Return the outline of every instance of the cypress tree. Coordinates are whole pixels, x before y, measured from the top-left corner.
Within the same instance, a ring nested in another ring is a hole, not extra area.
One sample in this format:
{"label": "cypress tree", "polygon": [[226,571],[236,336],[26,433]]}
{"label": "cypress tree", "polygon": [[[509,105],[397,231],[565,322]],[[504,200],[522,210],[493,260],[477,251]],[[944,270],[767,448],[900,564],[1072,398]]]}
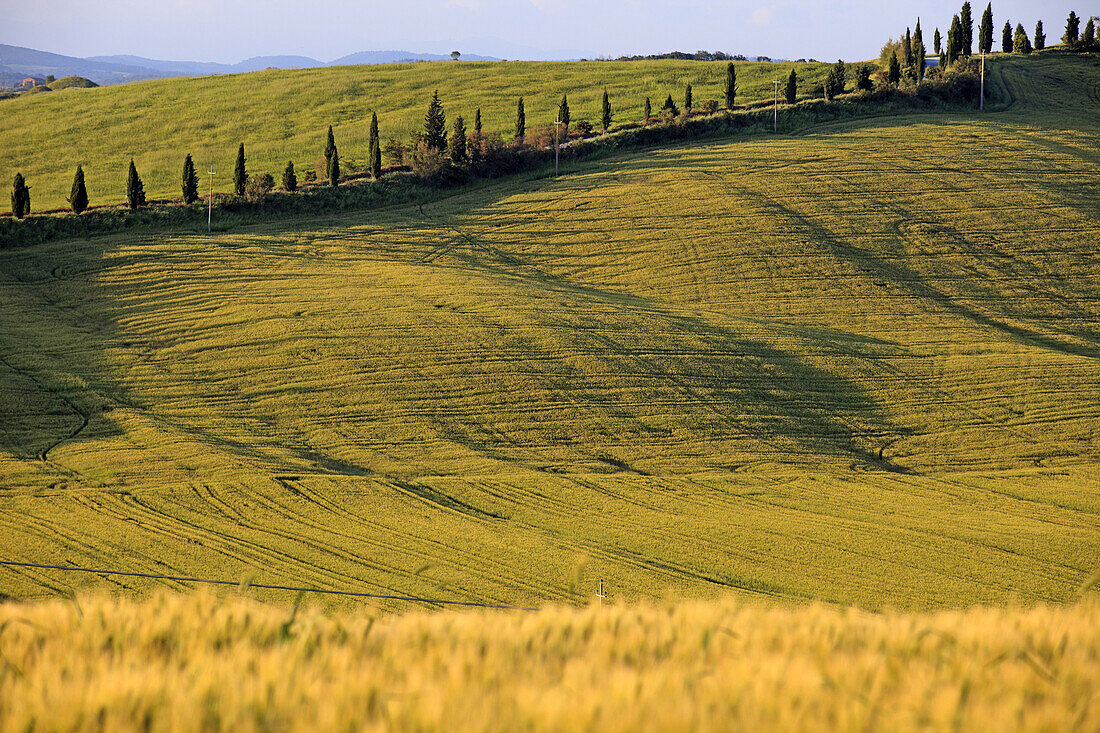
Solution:
{"label": "cypress tree", "polygon": [[444,110],[439,100],[438,89],[434,93],[425,117],[425,125],[423,138],[427,146],[441,153],[447,149],[447,135],[445,127],[446,121]]}
{"label": "cypress tree", "polygon": [[857,89],[861,91],[870,91],[872,88],[871,73],[871,67],[865,64],[857,67],[856,84]]}
{"label": "cypress tree", "polygon": [[687,84],[685,91],[685,110],[689,112],[693,109],[693,101],[692,84]]}
{"label": "cypress tree", "polygon": [[85,184],[84,172],[79,164],[74,177],[69,199],[68,200],[72,211],[78,215],[88,208],[89,201]]}
{"label": "cypress tree", "polygon": [[962,33],[960,38],[961,44],[959,50],[959,55],[968,56],[972,55],[973,41],[973,22],[970,2],[968,1],[963,3],[960,15],[960,22]]}
{"label": "cypress tree", "polygon": [[671,94],[669,94],[665,102],[662,107],[662,111],[668,111],[675,117],[679,116],[680,111],[673,101]]}
{"label": "cypress tree", "polygon": [[926,66],[926,51],[922,40],[918,39],[914,45],[914,54],[916,78],[918,84],[923,78]]}
{"label": "cypress tree", "polygon": [[1006,20],[1002,30],[1002,50],[1004,53],[1008,53],[1012,52],[1013,46],[1013,39],[1012,30],[1010,22]]}
{"label": "cypress tree", "polygon": [[785,91],[785,96],[787,104],[795,104],[797,96],[797,75],[794,69],[792,69],[788,78]]}
{"label": "cypress tree", "polygon": [[646,97],[644,105],[644,120],[647,121],[652,117],[652,108],[651,101],[650,97]]}
{"label": "cypress tree", "polygon": [[612,111],[607,90],[606,87],[603,92],[602,103],[602,111],[601,120],[603,130],[606,132],[610,126],[612,121]]}
{"label": "cypress tree", "polygon": [[907,68],[913,66],[914,61],[913,57],[912,42],[910,31],[911,30],[907,27],[906,33],[903,42],[903,53],[904,63]]}
{"label": "cypress tree", "polygon": [[838,60],[826,79],[825,86],[825,91],[827,99],[832,99],[844,92],[847,72],[843,60]]}
{"label": "cypress tree", "polygon": [[1062,40],[1065,45],[1070,48],[1075,46],[1079,37],[1079,19],[1074,11],[1070,11],[1067,20],[1064,34]]}
{"label": "cypress tree", "polygon": [[30,213],[30,199],[29,188],[25,185],[25,180],[21,173],[17,173],[14,178],[11,198],[12,206],[12,213],[17,219],[21,219]]}
{"label": "cypress tree", "polygon": [[480,162],[482,158],[482,124],[480,107],[475,111],[474,129],[473,133],[468,142],[468,150],[471,163],[476,164]]}
{"label": "cypress tree", "polygon": [[245,152],[245,148],[242,142],[239,147],[234,170],[234,191],[237,196],[243,196],[244,194],[247,178]]}
{"label": "cypress tree", "polygon": [[960,22],[957,14],[953,19],[947,37],[946,59],[948,65],[953,64],[957,59],[960,51],[961,45],[960,37],[962,32]]}
{"label": "cypress tree", "polygon": [[942,39],[938,28],[936,28],[933,41],[934,45],[934,50],[937,55],[941,54],[942,48]]}
{"label": "cypress tree", "polygon": [[727,66],[724,88],[725,104],[727,109],[733,109],[735,105],[736,92],[737,88],[735,64],[730,61]]}
{"label": "cypress tree", "polygon": [[1018,23],[1014,34],[1013,43],[1013,53],[1026,54],[1030,54],[1032,51],[1031,43],[1027,36],[1026,32],[1022,25]]}
{"label": "cypress tree", "polygon": [[128,172],[127,185],[127,202],[130,209],[135,210],[146,203],[144,188],[135,166],[133,158],[131,158]]}
{"label": "cypress tree", "polygon": [[901,75],[900,65],[896,54],[890,54],[888,74],[887,77],[890,84],[896,85],[900,83]]}
{"label": "cypress tree", "polygon": [[939,67],[944,70],[947,66],[947,62],[946,53],[942,52],[939,55]]}
{"label": "cypress tree", "polygon": [[381,176],[381,161],[380,140],[377,113],[372,113],[372,117],[369,136],[368,161],[371,176],[374,180],[378,180]]}
{"label": "cypress tree", "polygon": [[328,164],[328,176],[330,185],[334,187],[338,186],[341,173],[340,166],[340,160],[338,150],[334,148]]}
{"label": "cypress tree", "polygon": [[454,164],[459,165],[464,164],[468,162],[468,156],[466,130],[463,118],[459,115],[455,120],[450,140],[449,156]]}
{"label": "cypress tree", "polygon": [[297,179],[293,163],[292,161],[288,161],[283,173],[282,179],[282,183],[284,190],[291,192],[295,191],[297,187]]}
{"label": "cypress tree", "polygon": [[920,43],[923,47],[923,36],[921,26],[920,19],[918,18],[914,32],[913,37],[913,44]]}
{"label": "cypress tree", "polygon": [[187,154],[185,158],[181,179],[181,190],[185,204],[190,204],[194,202],[198,199],[198,177],[193,162],[191,154]]}
{"label": "cypress tree", "polygon": [[1091,50],[1096,42],[1096,31],[1093,18],[1090,18],[1086,24],[1081,40],[1082,44],[1086,50]]}
{"label": "cypress tree", "polygon": [[514,137],[516,141],[522,142],[525,137],[525,116],[524,101],[522,97],[520,97],[517,104],[517,113],[515,125],[515,132]]}
{"label": "cypress tree", "polygon": [[559,106],[559,120],[564,126],[566,133],[568,132],[570,121],[570,112],[567,98],[564,94],[561,103]]}
{"label": "cypress tree", "polygon": [[337,148],[334,139],[333,128],[330,124],[328,128],[326,146],[324,150],[324,156],[326,161],[330,160]]}
{"label": "cypress tree", "polygon": [[979,31],[979,52],[987,54],[991,52],[993,40],[993,16],[990,2],[983,13]]}
{"label": "cypress tree", "polygon": [[1042,20],[1038,20],[1035,28],[1034,37],[1034,46],[1035,50],[1041,50],[1045,48],[1045,43],[1046,37],[1044,32]]}

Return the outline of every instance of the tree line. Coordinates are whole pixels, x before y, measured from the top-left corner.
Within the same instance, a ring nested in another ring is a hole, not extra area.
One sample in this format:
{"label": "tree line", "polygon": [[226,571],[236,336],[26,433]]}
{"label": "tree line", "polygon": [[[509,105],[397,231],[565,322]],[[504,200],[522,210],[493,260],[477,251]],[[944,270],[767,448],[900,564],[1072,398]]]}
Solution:
{"label": "tree line", "polygon": [[[442,103],[436,89],[429,103],[423,128],[407,146],[390,137],[386,153],[394,164],[407,166],[419,175],[430,177],[446,166],[478,166],[502,148],[503,142],[483,132],[481,109],[476,109],[472,130],[461,115],[455,119],[449,132]],[[235,196],[255,200],[260,199],[276,185],[271,174],[248,175],[245,145],[240,143],[233,170],[233,192]],[[654,115],[651,99],[645,98],[643,125],[699,113],[716,113],[720,104],[712,100],[697,110],[692,87],[689,83],[684,89],[683,110],[678,106],[670,93],[658,112]],[[333,129],[330,124],[323,153],[325,176],[331,186],[338,186],[342,176],[341,159]],[[367,173],[376,181],[382,174],[382,144],[377,113],[372,113],[369,135]],[[127,170],[126,202],[131,211],[147,205],[143,181],[132,157]],[[183,162],[180,188],[184,204],[191,205],[199,199],[199,176],[189,152]],[[11,198],[13,215],[20,220],[31,213],[30,187],[21,173],[16,173]],[[90,207],[82,164],[77,166],[67,201],[72,212],[79,215]],[[523,100],[521,96],[517,102],[514,132],[510,146],[514,149],[528,144],[543,145],[540,135],[530,139]],[[735,64],[729,61],[723,91],[725,109],[734,109],[738,90]],[[563,95],[558,107],[556,126],[568,138],[573,123],[567,95]],[[615,115],[610,96],[605,87],[601,102],[600,127],[606,133],[612,126]],[[282,188],[289,192],[297,190],[299,183],[293,161],[288,161],[282,175]],[[797,74],[792,70],[786,86],[786,101],[793,104],[797,96]],[[592,125],[583,120],[576,123],[574,132],[585,136],[592,131]],[[307,181],[312,179],[314,171],[307,171]]]}
{"label": "tree line", "polygon": [[[462,116],[456,117],[448,135],[445,112],[437,90],[433,94],[426,113],[424,127],[407,145],[391,137],[387,142],[386,154],[395,165],[405,165],[420,177],[433,178],[448,166],[478,168],[494,157],[500,157],[505,146],[501,137],[484,134],[480,107],[476,110],[471,131]],[[882,49],[886,68],[877,70],[866,63],[855,68],[855,90],[870,92],[877,77],[880,84],[899,86],[904,79],[919,83],[926,77],[926,50],[919,18],[913,32],[909,27],[901,41],[889,41]],[[964,2],[960,12],[953,17],[945,40],[937,27],[933,37],[933,48],[940,58],[938,74],[974,53],[974,27],[970,2]],[[656,121],[669,122],[697,113],[717,113],[723,104],[711,99],[697,110],[691,83],[685,86],[682,110],[670,93],[655,116],[651,98],[644,99],[642,126]],[[247,171],[245,144],[240,143],[234,167],[233,192],[238,197],[259,200],[276,184],[269,172],[251,177]],[[1096,32],[1096,18],[1089,18],[1082,33],[1079,16],[1070,11],[1062,41],[1067,49],[1086,52],[1100,50]],[[1002,51],[1027,54],[1045,47],[1046,37],[1040,20],[1030,38],[1019,22],[1013,32],[1007,20],[1002,31]],[[367,174],[375,181],[382,176],[382,150],[377,113],[372,113],[368,146]],[[342,174],[340,154],[330,125],[323,156],[326,177],[331,187],[339,185]],[[842,60],[837,61],[818,90],[828,101],[846,92],[848,69]],[[30,187],[21,173],[15,175],[10,202],[14,216],[20,220],[31,212]],[[184,158],[181,182],[182,199],[188,206],[199,199],[198,176],[190,152]],[[126,201],[132,211],[147,204],[142,180],[131,157],[127,174]],[[78,215],[88,208],[89,200],[82,166],[77,166],[68,200],[71,210]],[[978,52],[990,54],[993,44],[993,17],[991,1],[984,11],[978,31]],[[513,151],[529,143],[524,98],[518,98],[512,144]],[[722,90],[725,110],[735,109],[738,86],[735,62],[728,61]],[[567,95],[562,96],[554,129],[555,137],[560,131],[568,138],[572,121]],[[605,134],[612,126],[615,112],[606,87],[601,100],[600,127]],[[791,105],[797,101],[800,79],[792,68],[784,86],[784,101]],[[285,191],[296,191],[299,185],[293,161],[288,161],[280,180]],[[593,130],[590,122],[577,121],[576,132],[584,136]],[[538,134],[531,143],[541,146],[550,143]],[[309,181],[314,171],[308,171],[305,178]]]}
{"label": "tree line", "polygon": [[[927,50],[924,45],[919,18],[914,32],[907,28],[904,36],[895,41],[891,39],[883,46],[882,57],[888,67],[887,73],[890,81],[895,84],[905,79],[918,83],[925,77]],[[945,38],[936,27],[933,36],[933,50],[938,57],[940,74],[962,60],[970,59],[974,52],[974,21],[970,2],[963,2],[959,13],[953,16]],[[1022,22],[1017,22],[1014,29],[1010,20],[1006,20],[1001,30],[1000,51],[1004,53],[1028,54],[1046,48],[1047,37],[1042,20],[1038,20],[1030,37]],[[1067,19],[1062,41],[1065,49],[1086,52],[1100,50],[1096,29],[1097,18],[1089,18],[1084,31],[1080,33],[1080,18],[1071,10]],[[994,51],[995,29],[992,3],[988,2],[978,26],[977,54],[990,54]]]}

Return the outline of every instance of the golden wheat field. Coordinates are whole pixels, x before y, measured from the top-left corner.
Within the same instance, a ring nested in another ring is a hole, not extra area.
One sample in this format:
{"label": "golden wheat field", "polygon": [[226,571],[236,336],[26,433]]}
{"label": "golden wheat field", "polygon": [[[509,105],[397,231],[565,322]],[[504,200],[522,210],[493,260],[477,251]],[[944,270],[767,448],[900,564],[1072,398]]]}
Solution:
{"label": "golden wheat field", "polygon": [[4,730],[287,731],[401,731],[902,730],[1090,731],[1100,726],[1100,608],[1094,603],[1074,606],[878,614],[815,605],[796,609],[737,604],[731,600],[628,607],[549,608],[536,612],[379,615],[364,610],[343,614],[278,608],[237,597],[161,595],[140,602],[99,596],[25,606],[1,605],[0,714]]}

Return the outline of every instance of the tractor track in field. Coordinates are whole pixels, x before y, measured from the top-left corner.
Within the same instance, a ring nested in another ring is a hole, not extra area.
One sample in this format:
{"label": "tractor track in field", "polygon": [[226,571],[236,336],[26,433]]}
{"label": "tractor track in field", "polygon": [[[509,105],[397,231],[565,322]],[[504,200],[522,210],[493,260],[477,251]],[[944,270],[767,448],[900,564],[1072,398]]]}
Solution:
{"label": "tractor track in field", "polygon": [[[364,534],[338,531],[320,524],[299,514],[293,515],[319,529],[353,541],[373,545],[385,551],[398,553],[414,559],[420,563],[444,566],[456,571],[473,571],[502,585],[517,587],[537,595],[556,594],[553,589],[529,583],[517,577],[512,569],[488,556],[482,555],[476,557],[476,561],[461,563],[452,560],[450,556],[470,556],[469,549],[445,543],[442,539],[405,532],[392,526],[379,523],[364,515],[358,514],[326,498],[317,490],[308,488],[308,482],[299,477],[276,477],[278,481],[289,489],[292,485],[295,494],[327,514],[352,520],[359,524],[371,527],[378,532],[379,537],[371,537]],[[437,548],[439,554],[431,554],[415,548],[426,546]],[[394,540],[385,538],[400,538],[408,542],[409,546],[398,545]]]}
{"label": "tractor track in field", "polygon": [[43,463],[53,463],[67,472],[72,473],[70,469],[50,460],[49,453],[56,448],[75,439],[88,427],[90,420],[89,414],[80,408],[71,400],[57,391],[49,388],[35,375],[29,371],[17,368],[6,357],[0,356],[0,362],[10,370],[31,382],[42,391],[53,395],[71,411],[79,420],[79,425],[63,437],[57,439],[37,453],[36,457]]}

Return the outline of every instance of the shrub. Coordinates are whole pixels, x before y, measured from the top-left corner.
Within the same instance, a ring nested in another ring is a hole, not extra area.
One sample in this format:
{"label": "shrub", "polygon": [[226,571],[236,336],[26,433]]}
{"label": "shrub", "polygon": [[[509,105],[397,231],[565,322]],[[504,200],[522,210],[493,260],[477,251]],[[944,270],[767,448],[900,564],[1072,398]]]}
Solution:
{"label": "shrub", "polygon": [[582,136],[586,136],[592,133],[593,127],[587,120],[580,120],[575,125],[576,131]]}
{"label": "shrub", "polygon": [[313,170],[307,170],[303,175],[303,181],[311,183],[316,182],[317,178],[316,172]]}
{"label": "shrub", "polygon": [[708,114],[713,114],[717,113],[720,108],[720,103],[716,100],[708,100],[704,103],[703,108],[704,112]]}
{"label": "shrub", "polygon": [[283,189],[287,191],[295,191],[297,188],[297,179],[292,161],[288,161],[283,173],[282,180]]}
{"label": "shrub", "polygon": [[250,176],[245,186],[244,198],[251,203],[262,203],[267,197],[268,193],[274,189],[275,183],[273,176],[269,173],[262,173],[262,174]]}
{"label": "shrub", "polygon": [[389,165],[404,165],[408,164],[409,151],[406,145],[397,138],[392,136],[387,138],[382,150]]}
{"label": "shrub", "polygon": [[434,182],[438,180],[444,168],[445,160],[442,152],[426,140],[419,140],[412,154],[411,168],[414,174],[425,181]]}

